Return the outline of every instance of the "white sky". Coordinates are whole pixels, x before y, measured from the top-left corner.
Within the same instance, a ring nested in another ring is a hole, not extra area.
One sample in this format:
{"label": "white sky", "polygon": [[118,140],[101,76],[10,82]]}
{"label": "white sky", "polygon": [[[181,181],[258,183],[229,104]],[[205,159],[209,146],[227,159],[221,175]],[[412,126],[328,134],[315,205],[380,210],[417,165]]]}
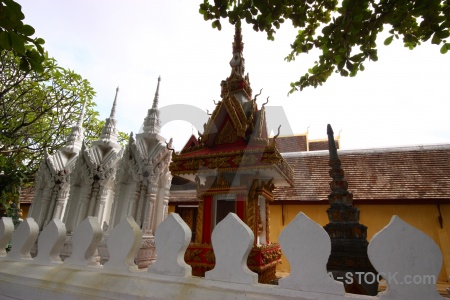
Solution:
{"label": "white sky", "polygon": [[[55,0],[17,0],[23,7],[26,23],[34,27],[38,36],[46,40],[45,48],[58,62],[60,66],[72,69],[90,82],[97,93],[96,100],[101,119],[108,117],[117,86],[120,86],[117,115],[119,131],[138,132],[153,100],[158,76],[161,75],[159,106],[164,110],[164,106],[181,104],[194,106],[205,113],[214,109],[213,100],[220,100],[220,82],[230,75],[231,45],[235,28],[226,21],[222,21],[223,29],[219,32],[206,22],[198,12],[199,1],[163,0],[142,0],[136,1],[98,0],[59,1]],[[379,61],[365,64],[366,70],[353,78],[344,78],[335,73],[322,87],[312,88],[287,96],[290,82],[295,81],[309,69],[318,57],[318,52],[300,55],[295,62],[287,63],[284,59],[297,32],[286,22],[275,37],[275,42],[267,41],[265,33],[255,33],[250,26],[243,25],[244,57],[254,95],[263,87],[263,93],[258,99],[259,106],[270,96],[269,106],[283,107],[289,126],[276,112],[268,116],[269,127],[274,128],[282,122],[282,134],[303,134],[309,126],[309,139],[326,138],[326,125],[330,122],[336,134],[341,130],[341,149],[352,149],[412,145],[450,142],[450,85],[449,80],[450,54],[441,55],[438,46],[427,43],[412,51],[403,47],[400,41],[395,41],[389,46],[383,46],[385,36],[379,39]],[[162,135],[168,139],[173,137],[175,148],[180,150],[192,132],[192,126],[184,121],[170,122],[163,126]],[[164,111],[175,111],[171,119],[193,120],[202,124],[207,121],[191,114],[191,108],[172,106]],[[200,125],[194,132],[204,130]],[[163,114],[163,121],[170,118]]]}

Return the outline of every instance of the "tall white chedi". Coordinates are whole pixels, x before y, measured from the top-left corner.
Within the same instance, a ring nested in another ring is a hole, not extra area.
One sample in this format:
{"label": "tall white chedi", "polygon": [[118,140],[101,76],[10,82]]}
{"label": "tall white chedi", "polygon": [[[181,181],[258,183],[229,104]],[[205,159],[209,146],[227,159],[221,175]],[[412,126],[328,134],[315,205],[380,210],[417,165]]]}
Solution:
{"label": "tall white chedi", "polygon": [[165,140],[160,134],[160,113],[158,108],[159,90],[161,78],[159,77],[156,91],[152,106],[143,122],[143,132],[138,134],[135,139],[132,132],[118,171],[116,183],[115,198],[111,215],[110,225],[113,227],[119,224],[121,220],[127,216],[132,216],[143,231],[143,241],[136,260],[140,268],[145,267],[156,259],[154,243],[154,234],[157,226],[167,217],[170,187],[172,178],[169,168],[171,157],[170,142],[167,146]]}
{"label": "tall white chedi", "polygon": [[118,132],[116,127],[117,123],[115,116],[119,88],[117,88],[113,104],[110,115],[106,120],[99,139],[93,142],[90,147],[83,141],[82,149],[79,155],[78,162],[72,174],[70,185],[71,192],[68,200],[64,218],[67,231],[70,234],[83,220],[89,216],[97,217],[100,224],[108,226],[109,222],[111,209],[114,198],[115,175],[123,153],[123,149],[118,142]]}
{"label": "tall white chedi", "polygon": [[84,136],[84,130],[82,126],[85,107],[83,106],[79,118],[76,125],[72,127],[72,131],[68,137],[65,146],[58,150],[53,155],[49,155],[47,151],[44,152],[45,157],[41,163],[38,171],[36,175],[35,188],[35,192],[29,214],[38,224],[40,230],[49,223],[52,219],[56,218],[62,220],[65,210],[67,201],[69,196],[71,175],[75,168],[79,153],[82,147],[82,143]]}

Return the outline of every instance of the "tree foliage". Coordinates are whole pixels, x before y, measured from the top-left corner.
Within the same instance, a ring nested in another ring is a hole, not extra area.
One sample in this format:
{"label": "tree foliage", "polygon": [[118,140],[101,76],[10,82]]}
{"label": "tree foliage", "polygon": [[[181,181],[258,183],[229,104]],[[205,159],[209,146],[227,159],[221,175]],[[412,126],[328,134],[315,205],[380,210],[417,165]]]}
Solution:
{"label": "tree foliage", "polygon": [[44,50],[42,46],[45,42],[42,38],[34,38],[30,37],[36,32],[32,26],[23,23],[24,15],[19,4],[12,0],[0,0],[0,51],[3,50],[11,51],[14,55],[20,58],[20,65],[21,70],[33,70],[39,72],[43,72],[43,62],[45,58]]}
{"label": "tree foliage", "polygon": [[292,62],[297,55],[308,52],[315,48],[321,51],[318,60],[298,81],[291,83],[291,93],[309,86],[317,87],[325,82],[333,72],[338,73],[342,76],[354,76],[360,71],[364,70],[364,64],[367,60],[378,61],[376,41],[378,34],[385,29],[389,30],[389,37],[385,39],[384,44],[389,45],[393,39],[402,39],[405,47],[412,49],[424,42],[430,40],[432,44],[440,45],[440,52],[445,55],[450,49],[449,37],[450,15],[450,0],[330,0],[306,0],[302,1],[292,0],[214,0],[214,4],[204,0],[199,9],[205,20],[212,20],[212,27],[221,30],[221,18],[228,19],[231,24],[244,20],[253,26],[254,31],[265,31],[269,40],[274,40],[274,35],[283,23],[290,20],[295,28],[299,28],[297,36],[291,45],[292,50],[285,59]]}
{"label": "tree foliage", "polygon": [[[54,59],[45,55],[42,71],[28,70],[24,71],[20,68],[21,58],[16,56],[10,51],[0,51],[0,201],[4,203],[17,201],[20,187],[33,179],[46,150],[51,154],[65,144],[68,135],[80,116],[82,104],[86,106],[86,111],[83,122],[85,130],[85,139],[90,140],[98,139],[105,122],[100,120],[98,112],[94,110],[95,104],[93,100],[95,93],[89,82],[71,70],[60,67]],[[127,139],[126,134],[120,133],[121,138]]]}

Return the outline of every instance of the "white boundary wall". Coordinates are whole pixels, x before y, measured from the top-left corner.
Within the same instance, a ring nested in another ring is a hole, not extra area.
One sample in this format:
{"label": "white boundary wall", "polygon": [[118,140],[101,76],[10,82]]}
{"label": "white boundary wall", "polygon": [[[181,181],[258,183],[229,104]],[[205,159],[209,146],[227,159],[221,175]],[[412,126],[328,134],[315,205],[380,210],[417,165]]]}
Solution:
{"label": "white boundary wall", "polygon": [[436,282],[442,263],[442,256],[439,248],[432,239],[395,216],[387,226],[374,236],[369,245],[368,254],[374,267],[389,282],[387,291],[376,296],[364,296],[345,293],[343,285],[329,277],[326,270],[326,265],[331,249],[331,241],[323,228],[300,212],[279,236],[280,245],[292,267],[290,276],[280,280],[278,286],[257,283],[257,275],[247,268],[246,261],[252,245],[253,233],[235,214],[229,214],[214,230],[212,238],[213,248],[216,255],[216,266],[202,278],[191,276],[191,267],[184,262],[184,254],[191,237],[190,229],[177,214],[171,214],[157,229],[155,239],[158,256],[156,263],[145,270],[138,270],[133,261],[134,256],[140,245],[141,233],[138,226],[131,217],[125,218],[111,233],[108,243],[110,258],[102,267],[95,258],[95,250],[103,235],[96,218],[88,217],[73,232],[73,254],[62,263],[59,257],[66,234],[65,225],[57,219],[52,220],[39,235],[38,244],[38,255],[32,259],[30,255],[30,250],[38,237],[39,232],[36,222],[31,218],[26,219],[14,232],[11,218],[0,219],[0,249],[4,249],[7,242],[12,240],[12,249],[8,254],[0,250],[0,299],[207,299],[315,299],[319,300],[362,299],[444,299],[436,292]]}

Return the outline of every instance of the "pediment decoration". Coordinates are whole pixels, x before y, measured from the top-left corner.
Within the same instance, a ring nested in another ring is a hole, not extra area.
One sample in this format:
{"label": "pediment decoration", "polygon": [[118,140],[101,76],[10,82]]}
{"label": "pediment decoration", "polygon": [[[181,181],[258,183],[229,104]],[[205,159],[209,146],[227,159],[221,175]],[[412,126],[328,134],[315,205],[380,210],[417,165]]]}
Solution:
{"label": "pediment decoration", "polygon": [[233,126],[230,121],[226,121],[225,125],[223,126],[218,135],[216,144],[228,144],[236,142],[238,138],[236,134],[236,132]]}

